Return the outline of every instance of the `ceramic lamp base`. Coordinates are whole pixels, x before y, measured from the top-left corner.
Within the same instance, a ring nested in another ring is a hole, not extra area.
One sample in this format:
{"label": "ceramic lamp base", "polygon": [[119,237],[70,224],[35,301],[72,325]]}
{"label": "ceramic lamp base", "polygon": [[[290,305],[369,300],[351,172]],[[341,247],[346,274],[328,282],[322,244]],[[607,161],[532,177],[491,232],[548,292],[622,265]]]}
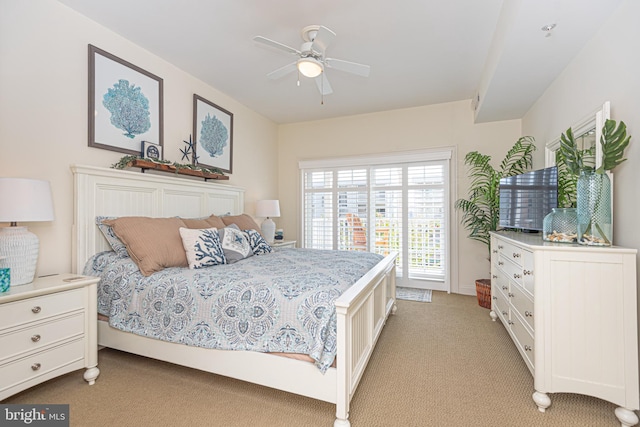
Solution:
{"label": "ceramic lamp base", "polygon": [[7,258],[0,260],[0,268],[10,268],[10,286],[17,286],[31,283],[34,279],[39,249],[39,242],[37,236],[27,230],[27,227],[20,227],[15,226],[0,228],[0,254]]}
{"label": "ceramic lamp base", "polygon": [[275,225],[274,221],[269,218],[267,218],[262,222],[261,226],[261,230],[262,234],[266,241],[270,244],[274,242],[275,229]]}

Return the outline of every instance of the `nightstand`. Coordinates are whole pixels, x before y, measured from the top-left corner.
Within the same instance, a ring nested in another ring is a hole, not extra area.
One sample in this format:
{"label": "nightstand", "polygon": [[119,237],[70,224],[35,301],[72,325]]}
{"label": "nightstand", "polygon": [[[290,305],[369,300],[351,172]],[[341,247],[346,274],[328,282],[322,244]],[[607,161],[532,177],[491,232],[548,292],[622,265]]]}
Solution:
{"label": "nightstand", "polygon": [[278,250],[284,248],[295,248],[296,246],[296,241],[291,241],[283,240],[281,241],[275,241],[271,244],[270,245],[274,250]]}
{"label": "nightstand", "polygon": [[84,379],[92,386],[99,374],[97,364],[97,284],[100,278],[70,274],[62,274],[38,278],[29,284],[11,287],[8,292],[0,293],[0,401],[18,392],[66,373],[85,368]]}

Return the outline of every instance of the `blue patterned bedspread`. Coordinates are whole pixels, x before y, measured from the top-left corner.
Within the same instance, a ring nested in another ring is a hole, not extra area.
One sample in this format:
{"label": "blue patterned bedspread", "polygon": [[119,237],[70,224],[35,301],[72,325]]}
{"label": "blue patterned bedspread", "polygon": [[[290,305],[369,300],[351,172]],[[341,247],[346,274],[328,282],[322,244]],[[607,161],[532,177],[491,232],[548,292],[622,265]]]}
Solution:
{"label": "blue patterned bedspread", "polygon": [[120,258],[113,252],[102,252],[93,256],[86,264],[83,274],[102,277],[98,287],[98,312],[109,317],[109,324],[116,329],[161,340],[208,348],[308,354],[323,373],[328,369],[336,356],[336,312],[334,302],[342,293],[382,259],[381,255],[366,252],[334,251],[286,248],[272,253],[248,258],[236,263],[191,270],[184,268],[169,268],[147,277],[143,276],[130,258]]}

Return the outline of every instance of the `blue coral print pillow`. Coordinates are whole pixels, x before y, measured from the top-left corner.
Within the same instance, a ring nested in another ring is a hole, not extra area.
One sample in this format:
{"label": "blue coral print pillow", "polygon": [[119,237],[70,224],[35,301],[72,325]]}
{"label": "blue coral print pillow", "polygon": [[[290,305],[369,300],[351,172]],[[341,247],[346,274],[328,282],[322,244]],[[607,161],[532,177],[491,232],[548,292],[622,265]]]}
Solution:
{"label": "blue coral print pillow", "polygon": [[103,220],[116,219],[116,217],[108,216],[97,216],[95,220],[97,225],[99,229],[102,233],[111,247],[121,259],[129,256],[125,245],[115,234],[111,226],[102,223]]}
{"label": "blue coral print pillow", "polygon": [[251,229],[243,230],[243,233],[246,235],[254,255],[258,255],[265,254],[273,252],[272,248],[266,241],[258,231]]}
{"label": "blue coral print pillow", "polygon": [[224,252],[222,248],[218,232],[216,228],[202,229],[191,229],[180,227],[179,230],[188,263],[190,269],[196,269],[223,264],[225,264],[226,260]]}

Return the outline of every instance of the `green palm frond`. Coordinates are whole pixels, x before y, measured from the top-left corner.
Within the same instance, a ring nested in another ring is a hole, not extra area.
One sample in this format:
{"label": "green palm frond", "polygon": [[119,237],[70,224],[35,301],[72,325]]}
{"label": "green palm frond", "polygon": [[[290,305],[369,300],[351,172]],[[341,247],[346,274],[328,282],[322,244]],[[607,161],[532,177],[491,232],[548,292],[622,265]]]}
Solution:
{"label": "green palm frond", "polygon": [[602,165],[597,169],[596,173],[603,173],[611,170],[626,160],[623,156],[624,152],[630,141],[631,136],[627,136],[625,123],[622,120],[617,127],[615,120],[606,120],[605,124],[603,127],[600,142],[602,146]]}
{"label": "green palm frond", "polygon": [[528,136],[524,136],[517,141],[514,145],[507,153],[500,166],[500,173],[501,177],[505,177],[523,173],[532,167],[532,153],[537,148],[533,144],[535,138]]}
{"label": "green palm frond", "polygon": [[501,178],[522,173],[531,168],[532,164],[532,154],[536,148],[532,137],[525,136],[519,139],[507,153],[497,170],[491,165],[491,156],[475,151],[469,152],[465,157],[465,163],[469,168],[470,185],[468,199],[458,199],[453,207],[463,213],[461,223],[469,233],[468,237],[486,244],[490,251],[490,232],[497,230],[499,219],[499,183]]}

